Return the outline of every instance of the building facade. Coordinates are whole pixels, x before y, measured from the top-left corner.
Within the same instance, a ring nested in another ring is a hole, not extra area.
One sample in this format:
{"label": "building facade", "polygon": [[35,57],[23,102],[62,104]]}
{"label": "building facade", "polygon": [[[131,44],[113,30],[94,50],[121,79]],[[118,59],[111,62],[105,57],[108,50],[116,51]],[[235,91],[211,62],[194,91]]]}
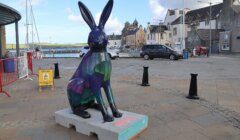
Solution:
{"label": "building facade", "polygon": [[[185,25],[181,24],[183,23],[183,17],[179,17],[179,18],[172,22],[172,30],[171,30],[173,34],[173,42],[182,44],[181,40],[182,42],[183,40],[187,49],[191,49],[197,46],[204,46],[209,47],[210,45],[210,29],[212,30],[211,43],[212,41],[214,47],[216,47],[216,52],[218,49],[218,41],[219,33],[221,29],[219,25],[219,20],[218,20],[223,7],[223,4],[212,5],[212,10],[211,21],[210,18],[210,7],[206,7],[190,11],[187,12],[185,16]],[[185,31],[181,30],[185,27]],[[184,40],[183,36],[185,36]]]}
{"label": "building facade", "polygon": [[107,47],[109,48],[113,48],[118,49],[121,47],[122,43],[121,37],[123,37],[121,35],[117,35],[113,34],[114,35],[108,35],[108,43]]}
{"label": "building facade", "polygon": [[139,27],[137,20],[136,20],[131,24],[128,22],[125,23],[125,26],[122,31],[122,46],[127,46],[131,48],[141,48],[145,43],[145,32],[142,26],[140,25]]}
{"label": "building facade", "polygon": [[220,51],[223,52],[228,52],[239,53],[240,51],[240,2],[237,0],[223,0],[223,9],[220,15],[219,20],[219,26],[225,31],[221,32],[220,41]]}
{"label": "building facade", "polygon": [[146,30],[146,37],[145,35],[146,44],[160,44],[164,45],[171,46],[172,42],[171,41],[171,33],[168,29],[167,26],[162,24],[158,25],[152,25],[148,24],[148,26]]}
{"label": "building facade", "polygon": [[[185,8],[187,9],[182,10],[184,9],[170,9],[168,10],[163,24],[166,25],[168,30],[166,31],[165,31],[167,39],[167,42],[169,42],[169,46],[175,46],[176,48],[176,44],[182,44],[183,33],[183,29],[182,20],[181,23],[172,25],[173,22],[179,18],[185,13],[186,13],[191,10],[189,9]],[[187,28],[187,27],[188,26],[184,27]],[[182,48],[177,48],[180,49]],[[185,34],[187,34],[186,32]]]}

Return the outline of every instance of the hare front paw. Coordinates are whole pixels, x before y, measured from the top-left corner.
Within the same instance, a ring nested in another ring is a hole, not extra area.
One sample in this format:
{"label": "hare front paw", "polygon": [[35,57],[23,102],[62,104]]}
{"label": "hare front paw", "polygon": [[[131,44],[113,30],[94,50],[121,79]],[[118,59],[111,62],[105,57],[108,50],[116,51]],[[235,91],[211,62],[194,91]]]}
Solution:
{"label": "hare front paw", "polygon": [[91,116],[87,111],[81,110],[76,110],[75,109],[74,114],[81,117],[85,119],[91,118]]}
{"label": "hare front paw", "polygon": [[113,112],[113,116],[116,118],[121,118],[123,114],[118,111],[114,111],[116,112]]}
{"label": "hare front paw", "polygon": [[114,118],[111,116],[107,114],[107,115],[104,116],[104,122],[110,122],[114,121]]}

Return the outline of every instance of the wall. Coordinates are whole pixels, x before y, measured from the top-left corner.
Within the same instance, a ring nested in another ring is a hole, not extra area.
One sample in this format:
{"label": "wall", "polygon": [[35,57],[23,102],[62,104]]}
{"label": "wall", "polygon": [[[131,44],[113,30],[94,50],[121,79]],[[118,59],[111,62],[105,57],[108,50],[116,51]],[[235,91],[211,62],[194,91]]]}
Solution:
{"label": "wall", "polygon": [[145,33],[143,29],[141,28],[137,31],[136,36],[136,47],[138,48],[142,47],[145,43]]}
{"label": "wall", "polygon": [[232,6],[232,4],[233,0],[224,0],[224,7],[222,12],[220,16],[220,20],[221,28],[231,32],[230,50],[231,52],[235,53],[239,53],[240,51],[240,39],[236,39],[239,37],[240,37],[240,13],[238,13],[234,12],[234,11],[231,6]]}
{"label": "wall", "polygon": [[115,48],[120,48],[121,46],[121,40],[109,40],[109,42],[107,46],[107,47],[112,48],[112,47]]}
{"label": "wall", "polygon": [[135,45],[135,35],[130,35],[126,36],[126,46],[134,47]]}
{"label": "wall", "polygon": [[[205,21],[201,21],[203,22],[200,22],[198,29],[210,29],[210,22],[207,26]],[[211,29],[217,29],[217,24],[216,20],[211,20]]]}
{"label": "wall", "polygon": [[[179,43],[182,41],[182,28],[184,27],[183,24],[175,24],[177,25],[172,25],[171,28],[172,37],[171,40],[173,43]],[[188,33],[190,30],[190,29],[186,23],[185,28],[185,38],[187,38]],[[177,30],[177,34],[174,35],[174,28],[178,29]],[[171,44],[173,45],[175,44]]]}

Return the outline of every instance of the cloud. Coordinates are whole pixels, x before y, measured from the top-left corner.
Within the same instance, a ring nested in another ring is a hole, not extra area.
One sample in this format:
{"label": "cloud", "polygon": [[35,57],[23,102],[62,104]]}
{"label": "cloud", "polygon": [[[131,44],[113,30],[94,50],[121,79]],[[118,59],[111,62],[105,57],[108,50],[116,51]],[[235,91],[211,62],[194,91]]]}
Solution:
{"label": "cloud", "polygon": [[[200,3],[196,0],[148,0],[150,9],[151,9],[152,15],[152,19],[159,22],[159,20],[163,20],[165,16],[168,9],[183,9],[183,7],[193,9],[191,10],[203,7],[209,6],[209,4],[204,3]],[[221,2],[223,2],[223,0],[212,0],[210,1],[214,4],[217,4]],[[182,2],[186,1],[185,2],[185,3]],[[206,0],[201,0],[204,1]]]}
{"label": "cloud", "polygon": [[[105,30],[106,34],[114,34],[112,33],[117,34],[121,34],[122,28],[123,30],[123,24],[117,19],[119,18],[113,17],[111,14],[105,26]],[[95,20],[98,25],[100,19],[101,13],[102,12],[100,12],[96,14],[95,19]]]}
{"label": "cloud", "polygon": [[151,18],[154,19],[160,20],[158,19],[163,19],[167,10],[163,5],[162,6],[159,0],[149,0],[149,4],[152,14],[153,17]]}
{"label": "cloud", "polygon": [[[119,20],[117,17],[114,17],[111,15],[108,20],[105,26],[105,30],[106,34],[121,34],[122,28],[123,30],[123,25]],[[68,20],[74,22],[75,22],[86,25],[86,24],[81,15],[82,14],[74,14],[71,8],[66,8],[65,10],[68,14]],[[96,25],[97,24],[98,24],[100,19],[101,13],[102,12],[98,12],[95,16]]]}
{"label": "cloud", "polygon": [[79,14],[74,14],[71,8],[66,8],[65,10],[68,15],[68,20],[74,22],[81,23],[79,24],[84,24],[85,23],[81,15]]}

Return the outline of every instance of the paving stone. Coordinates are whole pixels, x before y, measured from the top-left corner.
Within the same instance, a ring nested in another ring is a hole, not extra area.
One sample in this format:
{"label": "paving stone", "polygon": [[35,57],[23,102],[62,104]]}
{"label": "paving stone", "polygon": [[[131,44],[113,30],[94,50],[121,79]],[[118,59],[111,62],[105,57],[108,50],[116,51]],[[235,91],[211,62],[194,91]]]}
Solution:
{"label": "paving stone", "polygon": [[172,132],[174,133],[178,133],[178,134],[182,133],[186,133],[190,131],[201,129],[201,127],[197,124],[190,120],[178,120],[180,121],[176,121],[168,123],[167,126],[168,126],[175,131]]}
{"label": "paving stone", "polygon": [[210,138],[202,134],[195,131],[190,131],[186,133],[182,133],[178,135],[168,137],[166,140],[211,140]]}
{"label": "paving stone", "polygon": [[192,122],[193,121],[204,127],[206,126],[215,125],[215,124],[227,122],[227,120],[223,117],[220,115],[216,113],[210,113],[203,115],[192,118]]}
{"label": "paving stone", "polygon": [[181,111],[188,116],[192,118],[195,117],[204,115],[209,113],[209,109],[208,111],[207,109],[203,107],[199,107],[197,108],[186,110]]}
{"label": "paving stone", "polygon": [[[200,138],[205,139],[202,135],[215,139],[221,139],[240,140],[238,132],[240,130],[234,127],[240,123],[233,124],[225,121],[221,116],[209,114],[213,111],[224,115],[224,113],[236,120],[240,113],[240,75],[239,71],[240,67],[240,57],[236,58],[213,56],[209,58],[193,58],[186,61],[175,61],[173,62],[168,60],[156,59],[152,61],[144,61],[141,59],[121,59],[112,62],[113,68],[111,81],[115,99],[119,108],[133,112],[149,116],[149,128],[141,135],[136,139],[153,140],[177,139],[178,137],[182,139]],[[55,82],[56,86],[54,91],[46,90],[42,93],[38,93],[37,77],[33,77],[34,81],[20,80],[4,88],[13,96],[7,99],[5,95],[0,94],[0,139],[6,140],[11,139],[27,139],[31,138],[38,139],[68,139],[95,140],[97,137],[90,137],[76,133],[73,129],[67,129],[56,124],[53,117],[56,110],[60,110],[69,106],[66,91],[66,87],[69,79],[73,74],[78,66],[81,60],[79,59],[45,59],[41,60],[34,60],[35,74],[38,67],[44,67],[52,65],[57,62],[61,63],[60,69],[62,78]],[[204,105],[197,101],[191,101],[184,98],[188,94],[190,78],[189,74],[193,72],[199,73],[198,81],[199,91],[199,96],[204,98]],[[149,65],[149,80],[151,85],[148,89],[138,85],[142,82],[142,65]],[[46,138],[41,134],[46,133]],[[64,69],[64,67],[70,67],[70,69]],[[174,112],[178,113],[175,116]]]}
{"label": "paving stone", "polygon": [[229,125],[230,124],[226,124],[222,123],[224,124],[219,124],[213,125],[206,127],[205,126],[202,132],[204,133],[204,135],[208,136],[215,140],[231,140],[237,138],[240,134],[240,129],[235,128]]}
{"label": "paving stone", "polygon": [[166,113],[162,114],[164,113],[158,113],[160,114],[156,115],[156,119],[157,118],[166,123],[170,123],[171,122],[183,120],[188,119],[188,116],[184,114],[181,112],[175,111],[177,112],[172,112]]}

